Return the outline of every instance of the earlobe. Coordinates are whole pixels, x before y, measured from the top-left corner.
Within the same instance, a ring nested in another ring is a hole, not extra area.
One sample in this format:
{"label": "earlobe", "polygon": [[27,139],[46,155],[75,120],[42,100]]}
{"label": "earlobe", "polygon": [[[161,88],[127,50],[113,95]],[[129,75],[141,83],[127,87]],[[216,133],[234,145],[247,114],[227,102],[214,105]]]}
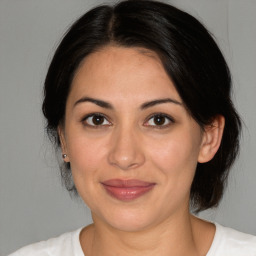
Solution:
{"label": "earlobe", "polygon": [[58,126],[57,130],[61,146],[62,153],[62,157],[64,162],[69,162],[69,158],[66,145],[65,137],[63,127],[59,126]]}
{"label": "earlobe", "polygon": [[223,134],[225,123],[225,118],[221,115],[216,115],[210,125],[205,126],[202,141],[201,147],[198,158],[198,162],[200,163],[204,163],[210,161],[214,156],[218,150],[220,146]]}

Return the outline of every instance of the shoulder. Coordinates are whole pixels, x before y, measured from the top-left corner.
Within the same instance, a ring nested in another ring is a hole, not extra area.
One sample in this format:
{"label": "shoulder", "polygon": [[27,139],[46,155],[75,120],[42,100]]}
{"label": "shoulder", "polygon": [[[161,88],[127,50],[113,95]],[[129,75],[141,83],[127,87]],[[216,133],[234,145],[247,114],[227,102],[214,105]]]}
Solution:
{"label": "shoulder", "polygon": [[43,241],[26,246],[11,254],[8,256],[66,256],[75,255],[79,256],[83,256],[82,251],[79,240],[79,235],[81,231],[81,228],[77,230],[72,232],[65,233],[57,237],[49,239],[50,240]]}
{"label": "shoulder", "polygon": [[224,256],[228,255],[237,256],[256,256],[256,236],[240,232],[236,230],[222,226],[222,225],[216,223],[216,233],[210,250],[207,255],[208,256]]}

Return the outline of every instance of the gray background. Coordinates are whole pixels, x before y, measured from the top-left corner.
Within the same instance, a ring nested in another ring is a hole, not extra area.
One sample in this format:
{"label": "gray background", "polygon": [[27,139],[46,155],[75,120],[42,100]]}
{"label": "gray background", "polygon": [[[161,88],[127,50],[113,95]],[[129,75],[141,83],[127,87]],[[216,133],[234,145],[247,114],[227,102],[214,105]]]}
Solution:
{"label": "gray background", "polygon": [[[71,200],[67,192],[62,188],[54,153],[44,133],[44,123],[40,108],[42,97],[43,82],[47,67],[57,43],[68,26],[81,14],[101,1],[85,0],[0,0],[0,148],[0,255],[3,256],[24,245],[58,235],[66,231],[73,230],[90,222],[90,213],[80,200]],[[245,125],[242,141],[242,149],[239,160],[233,168],[226,194],[218,210],[205,212],[201,216],[248,233],[256,234],[256,185],[255,157],[256,139],[256,117],[255,113],[256,105],[255,101],[256,95],[255,75],[256,71],[256,0],[177,0],[171,2],[194,15],[202,21],[214,34],[230,65],[234,82],[234,102],[243,118]]]}

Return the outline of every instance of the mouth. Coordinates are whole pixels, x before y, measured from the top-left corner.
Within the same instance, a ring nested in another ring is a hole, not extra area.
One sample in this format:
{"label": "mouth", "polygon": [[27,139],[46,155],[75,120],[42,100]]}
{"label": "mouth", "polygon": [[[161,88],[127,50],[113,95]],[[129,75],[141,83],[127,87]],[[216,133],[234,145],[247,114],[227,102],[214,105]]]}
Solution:
{"label": "mouth", "polygon": [[112,180],[108,180],[101,183],[108,194],[116,199],[123,201],[131,201],[136,199],[144,195],[152,190],[156,184],[157,183],[152,183],[139,180],[131,179],[133,180],[110,179]]}

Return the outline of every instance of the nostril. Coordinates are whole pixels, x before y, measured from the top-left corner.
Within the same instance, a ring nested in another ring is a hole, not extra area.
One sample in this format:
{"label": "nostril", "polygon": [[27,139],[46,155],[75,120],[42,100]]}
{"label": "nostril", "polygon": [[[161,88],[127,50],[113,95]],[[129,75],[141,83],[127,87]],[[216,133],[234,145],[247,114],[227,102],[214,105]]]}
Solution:
{"label": "nostril", "polygon": [[127,151],[125,155],[125,153],[112,151],[109,155],[109,156],[108,160],[110,164],[119,168],[119,169],[126,170],[132,169],[142,165],[144,162],[144,157],[143,153],[138,151],[134,152],[131,154],[127,154]]}
{"label": "nostril", "polygon": [[134,168],[139,165],[137,163],[133,163],[129,165],[128,168]]}
{"label": "nostril", "polygon": [[132,133],[133,130],[130,127],[128,130],[127,126],[125,130],[120,128],[115,134],[113,132],[113,134],[108,154],[108,160],[110,164],[123,170],[127,170],[141,166],[142,163],[143,165],[144,159],[144,154],[140,144],[139,143],[137,134]]}

